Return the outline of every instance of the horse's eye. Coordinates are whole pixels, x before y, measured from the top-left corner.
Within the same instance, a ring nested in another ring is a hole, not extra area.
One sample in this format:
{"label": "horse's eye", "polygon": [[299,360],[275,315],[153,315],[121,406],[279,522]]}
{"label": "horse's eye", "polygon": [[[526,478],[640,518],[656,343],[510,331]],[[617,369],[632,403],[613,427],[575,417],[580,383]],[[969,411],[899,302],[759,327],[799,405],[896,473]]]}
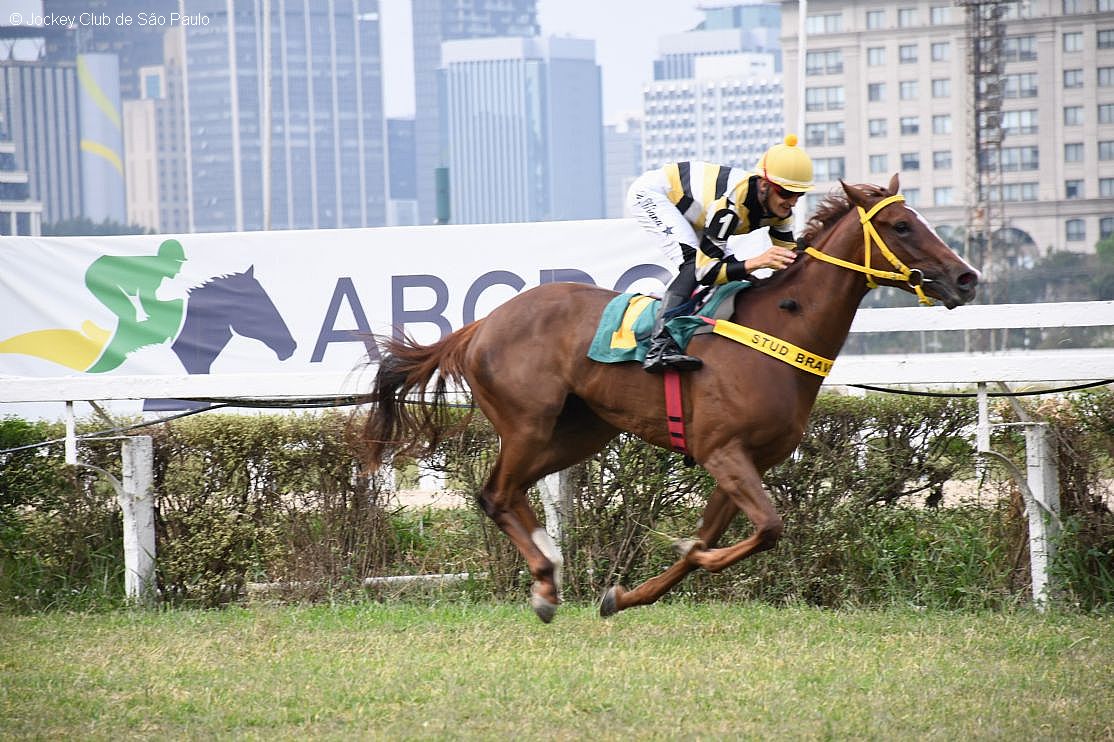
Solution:
{"label": "horse's eye", "polygon": [[898,221],[894,226],[895,231],[899,234],[906,234],[910,232],[910,227],[908,223],[904,221]]}

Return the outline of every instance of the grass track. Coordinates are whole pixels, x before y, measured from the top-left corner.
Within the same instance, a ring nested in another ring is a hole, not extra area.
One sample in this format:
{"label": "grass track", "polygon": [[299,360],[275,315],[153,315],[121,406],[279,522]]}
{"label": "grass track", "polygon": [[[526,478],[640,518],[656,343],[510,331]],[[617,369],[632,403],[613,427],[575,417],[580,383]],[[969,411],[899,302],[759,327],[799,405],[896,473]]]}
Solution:
{"label": "grass track", "polygon": [[428,607],[366,603],[359,605],[90,614],[0,615],[0,739],[542,739],[1065,739],[1114,739],[1114,618],[1075,615],[924,613],[909,611],[826,611],[795,607],[670,603],[599,619],[591,607],[563,606],[552,626],[544,626],[523,606],[445,604]]}

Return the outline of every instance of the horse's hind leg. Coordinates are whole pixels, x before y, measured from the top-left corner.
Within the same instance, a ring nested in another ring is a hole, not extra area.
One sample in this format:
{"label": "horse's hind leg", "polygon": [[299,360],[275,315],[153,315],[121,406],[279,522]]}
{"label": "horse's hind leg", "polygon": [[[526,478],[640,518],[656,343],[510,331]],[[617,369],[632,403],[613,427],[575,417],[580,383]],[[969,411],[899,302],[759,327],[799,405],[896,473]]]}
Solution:
{"label": "horse's hind leg", "polygon": [[498,431],[514,430],[501,436],[500,453],[479,498],[482,509],[511,540],[526,561],[533,579],[531,602],[535,612],[545,623],[552,620],[559,602],[559,574],[562,563],[560,553],[541,524],[529,503],[526,493],[528,488],[541,477],[579,462],[599,450],[616,432],[597,418],[578,417],[574,434],[569,433],[570,421],[565,417],[549,426],[529,425],[515,429],[501,426],[504,420],[493,421]]}
{"label": "horse's hind leg", "polygon": [[697,542],[681,542],[681,558],[659,575],[646,581],[629,592],[617,584],[605,592],[599,607],[600,616],[607,617],[627,608],[654,603],[699,566],[688,559],[688,554],[695,548],[714,545],[737,514],[739,510],[725,490],[717,487],[712,493],[704,509],[697,535]]}
{"label": "horse's hind leg", "polygon": [[553,619],[559,599],[557,581],[561,566],[558,554],[528,503],[525,492],[531,483],[525,476],[532,450],[519,442],[503,440],[498,458],[479,496],[479,505],[511,541],[525,560],[534,582],[531,599],[535,613],[546,623]]}

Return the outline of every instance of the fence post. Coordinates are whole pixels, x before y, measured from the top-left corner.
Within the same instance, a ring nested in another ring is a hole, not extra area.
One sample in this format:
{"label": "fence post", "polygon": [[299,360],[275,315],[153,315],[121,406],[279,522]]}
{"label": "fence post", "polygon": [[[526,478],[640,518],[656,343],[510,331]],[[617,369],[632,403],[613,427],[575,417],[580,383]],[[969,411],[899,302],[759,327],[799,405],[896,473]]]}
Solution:
{"label": "fence post", "polygon": [[424,461],[418,461],[418,472],[419,476],[418,489],[422,491],[435,492],[439,492],[445,489],[445,479],[443,474],[432,468]]}
{"label": "fence post", "polygon": [[73,401],[68,400],[65,402],[64,423],[65,429],[64,452],[64,460],[67,465],[77,465],[77,448],[76,425]]}
{"label": "fence post", "polygon": [[1050,572],[1051,563],[1054,557],[1055,542],[1060,530],[1059,515],[1059,492],[1058,469],[1050,426],[1044,422],[1025,425],[1027,480],[1032,497],[1026,501],[1029,529],[1032,589],[1034,602],[1042,610],[1047,606],[1054,589]]}
{"label": "fence post", "polygon": [[[977,382],[977,405],[976,450],[979,454],[991,454],[991,427],[989,412],[989,399],[986,382]],[[980,482],[984,481],[987,474],[987,466],[986,459],[981,456],[976,459],[975,468],[976,477]]]}
{"label": "fence post", "polygon": [[572,479],[570,475],[570,471],[566,469],[551,474],[538,481],[538,487],[545,514],[545,528],[560,551],[562,547],[565,528],[565,523],[572,506]]}
{"label": "fence post", "polygon": [[138,603],[149,603],[154,596],[155,536],[153,489],[153,449],[151,436],[131,436],[124,440],[122,446],[122,459],[123,479],[119,498],[123,519],[125,570],[125,591],[128,599]]}
{"label": "fence post", "polygon": [[976,450],[981,453],[991,451],[991,427],[989,419],[989,402],[986,382],[977,382],[977,403],[978,419],[976,431]]}

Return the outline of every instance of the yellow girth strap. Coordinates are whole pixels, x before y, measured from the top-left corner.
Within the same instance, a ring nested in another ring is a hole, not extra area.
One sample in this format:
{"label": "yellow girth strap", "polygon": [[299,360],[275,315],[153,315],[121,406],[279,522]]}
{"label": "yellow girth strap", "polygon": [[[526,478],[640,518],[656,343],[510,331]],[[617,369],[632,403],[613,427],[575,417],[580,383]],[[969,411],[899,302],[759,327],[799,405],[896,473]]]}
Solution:
{"label": "yellow girth strap", "polygon": [[788,364],[821,377],[826,377],[832,368],[833,360],[819,356],[790,343],[763,332],[725,320],[715,320],[713,327],[714,333],[748,346]]}
{"label": "yellow girth strap", "polygon": [[[812,247],[805,248],[805,252],[813,258],[865,274],[868,287],[872,289],[879,287],[874,278],[904,281],[913,288],[921,304],[930,306],[934,303],[925,295],[920,282],[920,272],[911,270],[889,249],[871,222],[872,218],[883,208],[892,203],[904,202],[904,197],[898,193],[879,200],[869,211],[857,206],[860,216],[860,221],[863,227],[864,245],[864,263],[860,265],[824,254]],[[880,270],[871,267],[872,241],[898,272]],[[913,281],[914,272],[919,277]]]}

